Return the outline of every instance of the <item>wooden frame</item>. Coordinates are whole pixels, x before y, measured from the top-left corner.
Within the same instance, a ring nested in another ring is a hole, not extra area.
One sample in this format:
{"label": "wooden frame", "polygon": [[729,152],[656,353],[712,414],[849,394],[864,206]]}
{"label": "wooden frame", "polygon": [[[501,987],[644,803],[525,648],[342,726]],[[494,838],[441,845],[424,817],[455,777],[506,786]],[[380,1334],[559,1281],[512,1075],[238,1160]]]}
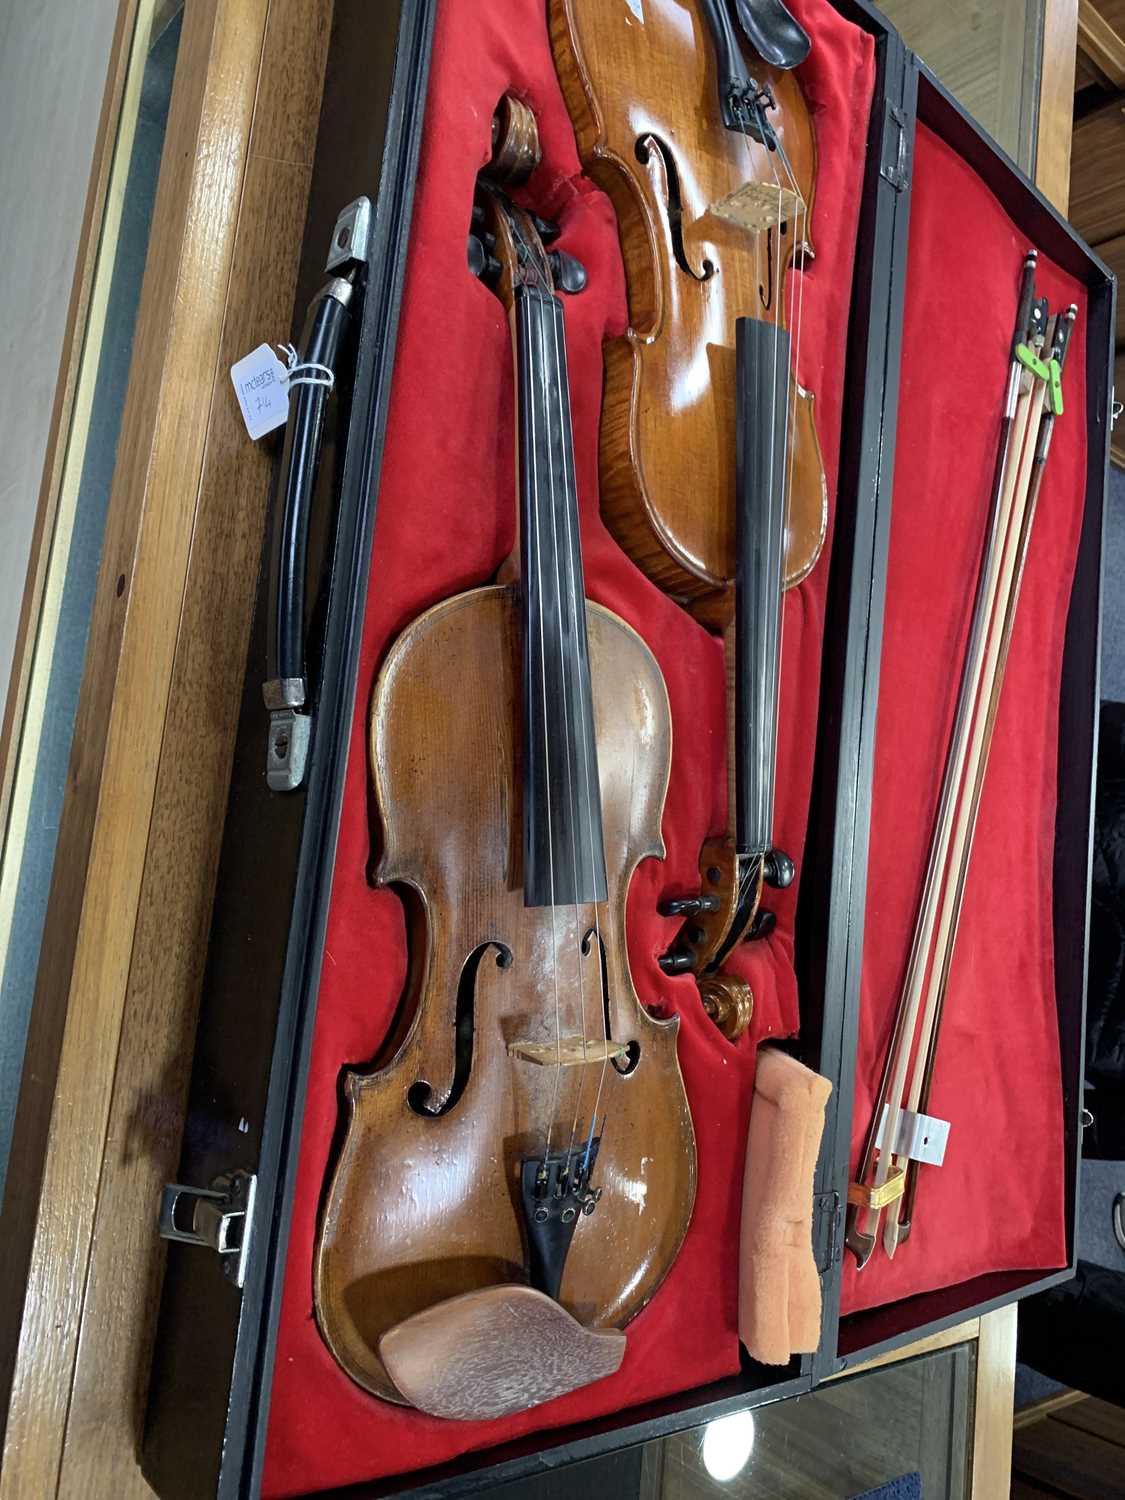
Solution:
{"label": "wooden frame", "polygon": [[[123,116],[141,0],[122,0],[113,36],[106,85],[93,154],[93,164],[77,250],[75,275],[69,302],[53,408],[7,696],[0,731],[0,850],[7,856],[14,797],[19,772],[36,657],[52,572],[65,572],[65,556],[58,559],[54,544],[61,508],[65,509],[64,480],[69,464],[80,382],[89,350],[86,335],[92,318],[95,276],[103,250],[103,229],[112,213],[111,183],[122,167],[116,139]],[[5,856],[0,884],[0,935],[4,929],[4,910],[9,861]]]}
{"label": "wooden frame", "polygon": [[972,1428],[971,1500],[996,1500],[1008,1494],[1011,1474],[1013,1414],[1018,1306],[1014,1303],[893,1351],[883,1354],[829,1379],[849,1379],[893,1363],[971,1342],[977,1347]]}
{"label": "wooden frame", "polygon": [[1079,0],[1045,0],[1045,7],[1035,179],[1037,186],[1061,212],[1066,213],[1069,197],[1071,137],[1073,132],[1074,84],[1077,49]]}
{"label": "wooden frame", "polygon": [[[150,1495],[135,1459],[163,1256],[153,1228],[159,1188],[176,1171],[185,1087],[272,463],[271,451],[245,439],[227,380],[228,364],[258,342],[286,335],[292,307],[332,0],[187,0],[120,444],[19,1109],[9,1193],[0,1222],[0,1394],[8,1401],[0,1500],[66,1494]],[[21,637],[21,662],[0,745],[9,763],[26,693],[26,672],[69,425],[128,51],[139,0],[122,1],[71,310]],[[1047,0],[1039,139],[1039,183],[1056,203],[1065,203],[1077,0]],[[978,1397],[978,1421],[1009,1420],[1015,1312],[1010,1308],[979,1320],[976,1331],[995,1379]],[[990,1467],[974,1484],[974,1495],[1002,1495],[1000,1467]],[[5,815],[12,780],[6,769],[0,788],[0,816]]]}
{"label": "wooden frame", "polygon": [[[192,1030],[273,456],[245,439],[227,376],[228,365],[254,343],[288,334],[331,11],[329,0],[187,0],[73,750],[0,1235],[0,1391],[10,1389],[0,1495],[148,1494],[134,1459],[162,1256],[153,1218],[160,1185],[174,1171]],[[55,447],[63,442],[71,407],[60,397]],[[85,303],[76,292],[72,328],[80,330]]]}

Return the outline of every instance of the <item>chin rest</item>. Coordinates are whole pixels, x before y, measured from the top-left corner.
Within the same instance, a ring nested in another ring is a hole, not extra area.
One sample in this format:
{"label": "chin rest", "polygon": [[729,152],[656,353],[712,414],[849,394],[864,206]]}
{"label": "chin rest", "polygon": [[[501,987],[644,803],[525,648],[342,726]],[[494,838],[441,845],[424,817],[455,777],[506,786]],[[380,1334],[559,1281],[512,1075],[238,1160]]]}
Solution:
{"label": "chin rest", "polygon": [[626,1339],[619,1330],[587,1330],[553,1299],[525,1285],[499,1285],[453,1297],[407,1319],[387,1331],[379,1341],[379,1355],[394,1385],[409,1404],[430,1415],[464,1421],[488,1420],[521,1412],[615,1373],[623,1360]]}

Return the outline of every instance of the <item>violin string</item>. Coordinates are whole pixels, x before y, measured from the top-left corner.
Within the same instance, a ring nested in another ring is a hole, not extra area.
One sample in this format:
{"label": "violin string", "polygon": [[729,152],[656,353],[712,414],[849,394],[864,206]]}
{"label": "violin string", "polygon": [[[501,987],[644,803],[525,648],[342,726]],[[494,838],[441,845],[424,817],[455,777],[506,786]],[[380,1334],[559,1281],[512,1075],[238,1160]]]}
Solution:
{"label": "violin string", "polygon": [[[792,363],[792,389],[787,436],[789,465],[785,498],[782,575],[779,581],[780,595],[778,603],[782,619],[784,610],[784,541],[790,534],[797,445],[797,405],[799,400],[804,298],[807,272],[805,252],[809,230],[809,206],[800,188],[787,153],[779,140],[779,153],[790,188],[800,206],[794,222],[795,252],[799,255],[795,333]],[[777,695],[780,708],[782,662],[784,658],[784,630],[779,626]],[[773,773],[770,786],[776,785],[777,723],[775,719],[771,756]],[[772,828],[773,805],[769,808]]]}
{"label": "violin string", "polygon": [[[773,360],[773,377],[771,384],[766,513],[772,518],[778,469],[777,438],[777,396],[782,373],[781,328],[782,256],[780,250],[780,226],[783,203],[782,188],[769,147],[746,136],[746,151],[750,159],[750,180],[758,180],[754,163],[758,145],[765,155],[765,161],[778,192],[778,251],[772,258],[772,281],[769,296],[774,315]],[[753,707],[763,750],[768,745],[770,706],[768,701],[771,671],[757,674]],[[737,886],[739,907],[745,902],[750,885],[758,879],[761,863],[768,849],[752,850],[756,857],[748,860],[739,857]],[[772,639],[768,627],[770,611],[778,607],[779,602],[761,594],[753,602],[758,618],[758,639],[763,642]],[[758,776],[754,811],[756,828],[761,831],[766,809],[766,775]],[[762,236],[756,235],[759,262]],[[771,229],[767,228],[765,235],[768,247]],[[781,468],[784,475],[785,457],[781,457]]]}
{"label": "violin string", "polygon": [[[591,726],[589,714],[580,715],[582,739],[582,771],[588,821],[587,834],[600,1006],[603,1054],[591,1122],[591,1137],[596,1123],[608,1062],[607,996],[605,991],[599,904],[597,900],[596,840],[597,822],[594,816],[594,798],[601,796],[596,774],[596,761],[590,741]],[[569,465],[569,449],[564,441],[563,448],[564,495],[573,495],[573,504],[566,504],[565,515],[568,595],[575,607],[575,651],[581,656],[581,640],[588,637],[584,588],[578,587],[583,576],[579,560],[581,555],[581,533],[571,534],[572,511],[577,520],[577,480]],[[581,1104],[585,1089],[587,1045],[585,990],[583,985],[582,996],[583,1051],[584,1062],[577,1091],[568,1158],[568,1169],[581,1115]],[[560,333],[561,315],[553,320],[556,372],[559,392],[569,420],[569,396]],[[580,976],[584,969],[580,945]],[[577,884],[577,859],[574,876]]]}
{"label": "violin string", "polygon": [[[758,675],[755,707],[765,737],[765,756],[770,774],[759,778],[756,811],[759,830],[766,830],[772,844],[772,799],[769,791],[776,772],[776,719],[780,704],[781,669],[784,646],[782,619],[784,592],[784,541],[789,532],[796,443],[792,440],[795,432],[799,358],[803,325],[803,278],[802,274],[792,355],[786,375],[791,388],[786,395],[786,425],[782,436],[787,451],[781,460],[785,470],[782,566],[776,597],[756,600],[763,640],[770,610],[778,612],[769,639],[776,639],[776,662],[768,673]],[[777,438],[776,401],[781,372],[781,320],[785,310],[781,300],[784,288],[780,230],[784,209],[784,185],[778,173],[774,156],[780,156],[791,189],[801,206],[794,218],[794,230],[798,247],[803,247],[807,228],[807,208],[782,143],[777,138],[776,152],[760,142],[778,195],[777,206],[778,251],[774,260],[771,299],[774,312],[774,379],[772,384],[769,477],[770,512],[773,508]],[[770,850],[764,846],[757,859],[740,863],[738,884],[739,902],[743,902],[751,883],[758,878],[761,860]],[[756,244],[760,283],[761,235],[756,236]],[[774,687],[774,703],[767,702],[771,680]],[[752,159],[756,149],[748,138],[747,146]],[[803,274],[804,256],[801,249],[801,268]]]}
{"label": "violin string", "polygon": [[[565,624],[568,608],[573,607],[574,597],[569,510],[567,499],[568,474],[564,433],[561,449],[567,556],[568,593],[564,594],[558,530],[558,509],[555,466],[552,461],[549,471],[549,486],[556,597],[558,604],[557,622],[566,771],[567,807],[573,811],[575,804],[574,768],[572,763],[570,695],[575,686],[574,661],[567,662]],[[561,310],[557,301],[544,286],[544,299],[539,305],[540,368],[546,373],[553,358],[556,386],[551,410],[563,411],[563,385],[558,333]],[[569,1173],[576,1133],[587,1051],[585,978],[580,935],[576,950],[584,1064],[579,1077],[574,1118],[567,1147],[565,1172]],[[580,934],[582,926],[578,902],[578,858],[577,837],[573,817],[567,817],[571,854],[572,890],[575,934]],[[551,350],[547,350],[547,326],[549,322]],[[574,705],[576,722],[580,714],[580,703]],[[577,652],[576,630],[572,656]],[[557,1067],[561,1073],[562,1064],[560,1051]]]}
{"label": "violin string", "polygon": [[[542,709],[549,880],[552,934],[552,977],[554,1001],[556,1051],[556,1062],[551,1105],[546,1127],[545,1161],[550,1154],[554,1121],[559,1095],[561,1069],[560,1034],[560,1005],[557,958],[558,942],[555,903],[550,761],[546,685],[546,658],[543,614],[542,553],[539,523],[539,484],[535,403],[533,399],[528,402],[529,413],[532,478],[532,503],[527,507],[529,523],[533,525],[533,545],[539,607],[539,669]],[[524,324],[524,345],[530,357],[532,327],[529,298],[525,295],[519,302],[519,315]]]}
{"label": "violin string", "polygon": [[[783,188],[776,172],[775,152],[766,152],[777,191],[777,241],[774,270],[775,352],[771,399],[771,447],[769,505],[768,512],[772,526],[776,525],[775,504],[777,483],[782,486],[783,505],[787,505],[788,497],[786,478],[787,452],[777,453],[778,434],[777,423],[779,391],[784,377],[783,413],[787,414],[788,392],[792,376],[788,366],[783,370],[781,330],[785,311],[783,299],[785,289],[781,235],[783,207]],[[773,773],[771,754],[773,737],[771,723],[778,711],[776,679],[780,653],[780,639],[776,645],[777,655],[768,661],[767,670],[760,678],[763,748],[767,762],[759,779],[758,827],[760,835],[772,838],[772,827],[766,824],[768,786]],[[763,608],[766,613],[764,637],[769,643],[769,649],[774,652],[777,629],[776,613],[780,603],[780,591],[777,598],[763,597]],[[780,442],[787,448],[788,427],[783,425]]]}

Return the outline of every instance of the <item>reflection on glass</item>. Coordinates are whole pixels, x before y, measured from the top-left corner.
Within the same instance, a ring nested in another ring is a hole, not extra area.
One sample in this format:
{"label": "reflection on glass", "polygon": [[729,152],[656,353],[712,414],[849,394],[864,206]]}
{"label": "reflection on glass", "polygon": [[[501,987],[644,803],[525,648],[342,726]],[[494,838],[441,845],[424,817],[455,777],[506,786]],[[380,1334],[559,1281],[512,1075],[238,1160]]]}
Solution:
{"label": "reflection on glass", "polygon": [[183,0],[140,0],[98,247],[40,618],[35,624],[35,649],[0,870],[0,1187],[2,1194],[39,956],[96,581],[98,571],[180,31]]}
{"label": "reflection on glass", "polygon": [[948,89],[1028,175],[1033,175],[1045,0],[914,0],[884,0],[880,8]]}
{"label": "reflection on glass", "polygon": [[893,1481],[907,1479],[902,1492],[925,1495],[925,1500],[967,1500],[970,1468],[976,1345],[966,1344],[821,1386],[815,1393],[732,1414],[696,1428],[626,1450],[489,1489],[488,1500],[586,1500],[603,1496],[618,1500],[853,1500]]}
{"label": "reflection on glass", "polygon": [[725,1482],[735,1478],[745,1467],[752,1452],[755,1435],[755,1419],[752,1411],[737,1412],[709,1423],[704,1430],[701,1448],[702,1463],[709,1476],[716,1481]]}

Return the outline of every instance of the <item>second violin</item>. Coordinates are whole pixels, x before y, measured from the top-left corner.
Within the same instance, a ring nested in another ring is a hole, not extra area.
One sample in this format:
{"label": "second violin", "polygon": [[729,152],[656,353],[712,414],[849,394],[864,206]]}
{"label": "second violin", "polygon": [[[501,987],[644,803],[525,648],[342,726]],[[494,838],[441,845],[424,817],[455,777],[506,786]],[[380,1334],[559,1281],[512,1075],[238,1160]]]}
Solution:
{"label": "second violin", "polygon": [[817,562],[827,530],[827,490],[811,396],[793,374],[800,345],[802,277],[794,295],[787,272],[813,259],[807,232],[815,183],[816,149],[809,113],[792,69],[808,52],[808,38],[781,7],[722,0],[645,0],[643,9],[591,0],[551,0],[554,54],[586,170],[611,196],[618,214],[628,284],[630,328],[607,347],[601,454],[602,505],[607,523],[627,552],[654,581],[725,638],[728,670],[728,814],[726,831],[707,840],[700,856],[701,894],[665,904],[665,912],[686,919],[662,965],[668,973],[695,972],[705,1006],[727,1036],[737,1037],[748,1024],[753,999],[745,982],[720,970],[737,942],[769,932],[773,916],[758,909],[763,885],[787,886],[794,863],[772,844],[782,590],[800,581]]}

